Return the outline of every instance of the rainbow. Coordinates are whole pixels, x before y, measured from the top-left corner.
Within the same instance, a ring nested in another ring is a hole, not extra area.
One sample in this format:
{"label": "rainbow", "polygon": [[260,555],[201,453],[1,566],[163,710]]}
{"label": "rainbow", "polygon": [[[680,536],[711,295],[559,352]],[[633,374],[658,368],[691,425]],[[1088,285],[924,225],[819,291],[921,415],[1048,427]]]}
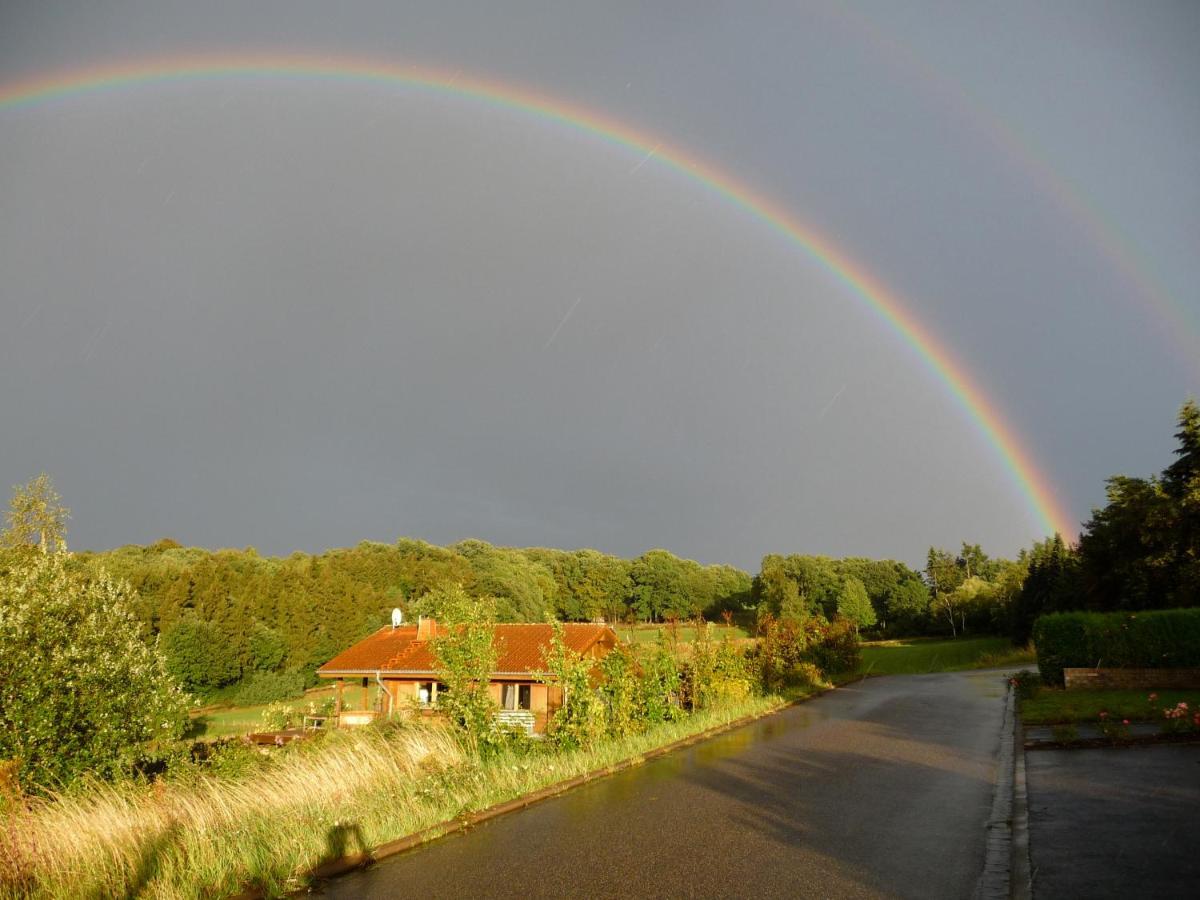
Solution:
{"label": "rainbow", "polygon": [[1131,299],[1139,300],[1155,312],[1148,320],[1191,376],[1200,375],[1200,321],[1184,302],[1166,289],[1133,243],[1088,197],[1079,191],[1017,125],[990,111],[984,101],[968,92],[961,84],[946,77],[908,46],[875,24],[868,16],[844,3],[827,8],[826,13],[875,51],[876,55],[928,93],[974,130],[1058,208],[1059,213],[1075,225],[1126,286]]}
{"label": "rainbow", "polygon": [[584,107],[522,87],[428,68],[333,58],[271,54],[146,60],[40,76],[0,87],[0,111],[13,110],[60,98],[150,83],[192,82],[245,77],[300,78],[406,88],[473,99],[592,135],[698,182],[800,247],[878,317],[913,350],[926,369],[941,382],[1003,464],[1013,485],[1025,498],[1042,532],[1074,537],[1071,519],[1045,476],[998,411],[945,346],[913,314],[865,268],[810,226],[759,192],[661,138]]}

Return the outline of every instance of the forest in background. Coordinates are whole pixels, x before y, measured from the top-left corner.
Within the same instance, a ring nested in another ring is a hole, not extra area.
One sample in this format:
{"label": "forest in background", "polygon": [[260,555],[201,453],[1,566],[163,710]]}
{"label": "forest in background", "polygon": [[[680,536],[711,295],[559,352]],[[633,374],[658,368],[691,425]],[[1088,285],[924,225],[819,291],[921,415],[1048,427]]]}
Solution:
{"label": "forest in background", "polygon": [[[630,560],[588,549],[507,548],[469,539],[444,548],[411,538],[283,558],[261,556],[253,548],[210,551],[183,547],[168,538],[151,545],[73,554],[70,565],[86,578],[104,573],[129,584],[132,610],[148,642],[158,641],[176,680],[199,697],[237,683],[242,701],[261,702],[295,694],[313,682],[315,667],[387,622],[394,606],[411,616],[439,613],[426,599],[438,585],[457,584],[474,597],[494,597],[500,621],[589,620],[656,622],[729,616],[751,630],[764,617],[846,619],[871,636],[1006,634],[1023,645],[1038,614],[1065,609],[1128,610],[1195,605],[1200,583],[1200,409],[1190,400],[1179,410],[1176,459],[1161,475],[1146,479],[1115,475],[1108,483],[1108,504],[1094,511],[1075,547],[1052,535],[1010,560],[989,557],[978,544],[963,543],[958,551],[931,548],[921,572],[893,560],[768,554],[756,576],[728,565],[703,565],[657,549]],[[15,544],[37,543],[37,535],[17,535]],[[14,508],[10,521],[20,522],[24,514]],[[29,511],[28,519],[55,519]]]}

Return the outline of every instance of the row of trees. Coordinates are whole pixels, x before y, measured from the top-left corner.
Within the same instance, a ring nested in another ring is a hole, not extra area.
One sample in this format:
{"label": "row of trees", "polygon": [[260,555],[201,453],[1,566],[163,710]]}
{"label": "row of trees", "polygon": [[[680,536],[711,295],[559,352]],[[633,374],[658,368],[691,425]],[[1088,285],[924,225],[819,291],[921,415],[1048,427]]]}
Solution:
{"label": "row of trees", "polygon": [[479,540],[465,540],[447,548],[405,538],[394,544],[368,543],[314,555],[297,553],[285,558],[262,557],[254,549],[207,551],[164,540],[149,546],[128,546],[110,552],[78,554],[73,564],[92,574],[102,569],[130,583],[135,593],[134,611],[150,635],[161,634],[171,669],[188,689],[201,694],[251,676],[260,685],[289,672],[310,678],[313,670],[341,649],[386,623],[392,608],[398,606],[409,616],[440,613],[432,588],[442,584],[460,584],[470,596],[493,598],[498,621],[588,620],[603,617],[610,621],[683,619],[743,608],[750,598],[751,576],[731,566],[703,565],[654,549],[630,561],[593,550],[520,549],[496,547]]}
{"label": "row of trees", "polygon": [[753,581],[751,599],[760,616],[770,614],[777,617],[798,619],[821,617],[830,620],[840,616],[863,628],[878,626],[899,633],[922,632],[930,601],[929,592],[919,573],[900,562],[852,557],[841,559],[809,555],[769,555],[763,558],[760,572]]}
{"label": "row of trees", "polygon": [[963,543],[958,553],[931,546],[922,572],[896,561],[802,555],[767,555],[753,583],[751,597],[760,618],[765,615],[802,620],[811,617],[846,619],[860,629],[880,634],[901,635],[984,633],[1005,634],[1012,632],[1019,597],[1031,565],[1041,559],[1056,540],[1061,548],[1061,537],[1021,552],[1015,561],[989,557],[978,544]]}
{"label": "row of trees", "polygon": [[1179,409],[1175,460],[1157,476],[1138,478],[1120,475],[1107,479],[1106,505],[1094,510],[1074,548],[1056,537],[1036,545],[1031,553],[1028,573],[1018,597],[1013,637],[1026,640],[1036,617],[1045,612],[1076,610],[1109,611],[1188,607],[1200,605],[1200,407],[1191,399]]}

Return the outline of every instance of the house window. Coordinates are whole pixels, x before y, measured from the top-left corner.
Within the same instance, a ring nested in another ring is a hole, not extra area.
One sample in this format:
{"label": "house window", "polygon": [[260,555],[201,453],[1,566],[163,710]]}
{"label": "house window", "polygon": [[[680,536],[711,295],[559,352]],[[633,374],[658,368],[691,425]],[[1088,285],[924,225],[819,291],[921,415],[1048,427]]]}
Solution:
{"label": "house window", "polygon": [[433,682],[418,682],[417,692],[418,702],[423,706],[430,706],[434,701]]}
{"label": "house window", "polygon": [[502,708],[506,710],[531,710],[531,684],[503,684],[502,689]]}

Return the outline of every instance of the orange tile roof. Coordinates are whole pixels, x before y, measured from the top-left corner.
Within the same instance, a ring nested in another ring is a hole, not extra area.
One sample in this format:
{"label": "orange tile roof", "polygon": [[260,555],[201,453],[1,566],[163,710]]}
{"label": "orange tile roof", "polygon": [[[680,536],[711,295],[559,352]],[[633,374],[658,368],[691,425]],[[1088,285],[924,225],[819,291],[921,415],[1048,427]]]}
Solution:
{"label": "orange tile roof", "polygon": [[[396,674],[435,675],[438,667],[427,640],[417,640],[418,625],[403,625],[395,628],[387,626],[339,654],[318,669],[318,675],[359,674],[380,672]],[[492,676],[513,675],[530,675],[545,672],[544,649],[549,647],[553,632],[549,623],[528,624],[498,624],[494,626],[494,639],[498,652],[497,666]],[[606,644],[611,647],[618,641],[615,633],[608,625],[583,623],[566,623],[562,625],[564,642],[567,646],[582,654],[607,636],[612,638]],[[445,625],[436,628],[438,634],[448,633]]]}

